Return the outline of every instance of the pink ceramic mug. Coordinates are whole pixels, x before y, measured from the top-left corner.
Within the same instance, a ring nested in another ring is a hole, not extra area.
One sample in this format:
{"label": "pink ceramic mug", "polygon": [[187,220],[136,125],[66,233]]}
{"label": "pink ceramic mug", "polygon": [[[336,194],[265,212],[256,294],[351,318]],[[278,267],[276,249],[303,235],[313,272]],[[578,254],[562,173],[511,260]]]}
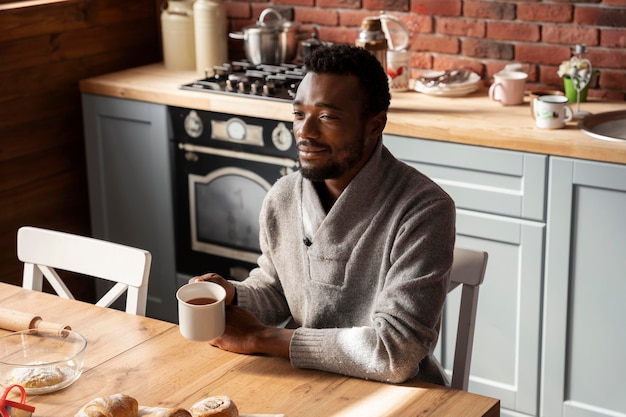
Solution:
{"label": "pink ceramic mug", "polygon": [[494,82],[489,89],[489,97],[493,100],[497,101],[506,106],[522,104],[524,102],[525,90],[525,83],[528,76],[526,73],[517,71],[500,71],[494,75]]}

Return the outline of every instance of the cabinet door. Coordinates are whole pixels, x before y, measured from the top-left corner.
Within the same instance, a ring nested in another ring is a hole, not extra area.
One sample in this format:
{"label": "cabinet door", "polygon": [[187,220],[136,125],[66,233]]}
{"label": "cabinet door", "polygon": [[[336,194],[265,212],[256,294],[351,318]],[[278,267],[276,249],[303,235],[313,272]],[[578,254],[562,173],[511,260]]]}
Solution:
{"label": "cabinet door", "polygon": [[152,257],[147,308],[147,316],[177,322],[173,216],[172,203],[171,169],[168,134],[168,118],[166,106],[142,102],[84,94],[82,98],[84,119],[92,233],[96,237],[145,249],[151,252]]}
{"label": "cabinet door", "polygon": [[[461,210],[457,210],[457,246],[487,251],[489,255],[485,279],[480,289],[469,387],[469,391],[501,399],[502,416],[515,414],[507,414],[507,409],[536,416],[538,407],[537,382],[539,377],[540,325],[540,311],[544,224]],[[442,365],[450,372],[453,361],[460,298],[460,288],[456,288],[447,298],[440,341]]]}
{"label": "cabinet door", "polygon": [[626,333],[623,321],[626,316],[626,183],[626,166],[553,157],[550,164],[545,293],[545,306],[543,331],[544,347],[542,353],[541,415],[546,417],[567,416],[626,416]]}

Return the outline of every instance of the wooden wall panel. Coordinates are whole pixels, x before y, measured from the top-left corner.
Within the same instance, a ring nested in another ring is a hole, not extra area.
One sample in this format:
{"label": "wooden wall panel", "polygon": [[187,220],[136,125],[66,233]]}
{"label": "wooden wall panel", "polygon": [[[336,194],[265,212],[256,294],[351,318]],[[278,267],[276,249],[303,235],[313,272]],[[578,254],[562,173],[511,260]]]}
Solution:
{"label": "wooden wall panel", "polygon": [[[21,225],[36,225],[90,236],[90,227],[81,104],[78,82],[82,79],[123,69],[161,61],[160,35],[158,22],[159,2],[154,0],[70,0],[47,3],[42,1],[22,2],[30,7],[16,7],[17,3],[0,5],[0,119],[0,281],[21,284],[22,265],[16,258],[16,232]],[[74,288],[84,300],[94,297],[92,286],[85,288],[75,283]]]}

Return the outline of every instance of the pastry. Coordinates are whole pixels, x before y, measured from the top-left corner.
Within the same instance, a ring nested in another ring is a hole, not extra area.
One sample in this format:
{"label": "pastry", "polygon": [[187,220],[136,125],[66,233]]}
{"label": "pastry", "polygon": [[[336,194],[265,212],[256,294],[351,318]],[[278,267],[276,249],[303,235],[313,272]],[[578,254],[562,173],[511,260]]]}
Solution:
{"label": "pastry", "polygon": [[190,410],[192,417],[239,417],[238,409],[230,397],[223,395],[219,395],[206,398],[198,402],[191,407]]}
{"label": "pastry", "polygon": [[[16,368],[9,374],[8,381],[12,384],[22,385],[25,388],[42,388],[56,385],[65,380],[66,376],[60,368],[56,366],[43,366],[45,367],[21,368]],[[29,365],[39,365],[42,363],[35,362]]]}
{"label": "pastry", "polygon": [[105,397],[99,397],[92,400],[87,403],[76,413],[74,417],[137,417],[138,411],[138,403],[136,399],[127,395],[121,394],[116,394]]}
{"label": "pastry", "polygon": [[180,408],[169,408],[155,407],[139,406],[138,417],[191,417],[191,414],[187,410]]}

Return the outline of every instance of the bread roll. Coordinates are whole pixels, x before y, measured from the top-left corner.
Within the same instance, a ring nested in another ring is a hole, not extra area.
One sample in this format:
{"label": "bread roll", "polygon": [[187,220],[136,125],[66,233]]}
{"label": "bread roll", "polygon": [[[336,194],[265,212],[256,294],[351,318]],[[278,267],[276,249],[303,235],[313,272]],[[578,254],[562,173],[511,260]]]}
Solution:
{"label": "bread roll", "polygon": [[138,417],[191,417],[191,414],[187,410],[180,408],[165,408],[155,407],[139,406]]}
{"label": "bread roll", "polygon": [[75,415],[75,417],[137,417],[138,411],[138,401],[132,397],[122,394],[115,394],[105,397],[99,397],[92,400],[85,404]]}
{"label": "bread roll", "polygon": [[191,412],[192,417],[238,417],[239,415],[237,407],[229,397],[224,395],[214,396],[203,399],[192,406],[189,411]]}

